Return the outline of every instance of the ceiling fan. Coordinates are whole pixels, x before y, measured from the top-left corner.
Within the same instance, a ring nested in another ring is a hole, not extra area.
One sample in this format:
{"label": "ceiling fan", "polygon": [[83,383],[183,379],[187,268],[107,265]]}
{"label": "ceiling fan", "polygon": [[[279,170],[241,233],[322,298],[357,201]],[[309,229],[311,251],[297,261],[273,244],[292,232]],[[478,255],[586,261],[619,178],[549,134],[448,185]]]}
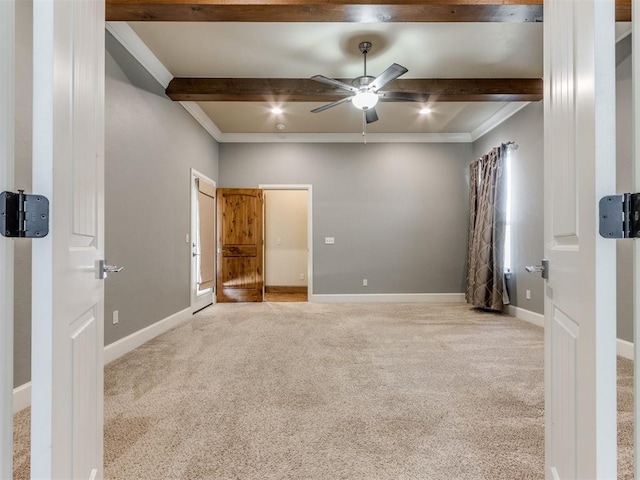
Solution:
{"label": "ceiling fan", "polygon": [[356,78],[350,84],[331,78],[321,75],[316,75],[310,78],[319,82],[344,89],[354,94],[339,100],[317,108],[311,111],[313,113],[318,113],[343,103],[350,101],[357,108],[362,109],[367,123],[372,123],[378,120],[378,116],[375,107],[379,99],[385,97],[386,93],[380,91],[385,85],[399,77],[409,70],[401,65],[395,63],[390,66],[381,74],[377,77],[367,76],[367,55],[372,47],[372,43],[367,41],[359,43],[359,48],[364,57],[364,75]]}

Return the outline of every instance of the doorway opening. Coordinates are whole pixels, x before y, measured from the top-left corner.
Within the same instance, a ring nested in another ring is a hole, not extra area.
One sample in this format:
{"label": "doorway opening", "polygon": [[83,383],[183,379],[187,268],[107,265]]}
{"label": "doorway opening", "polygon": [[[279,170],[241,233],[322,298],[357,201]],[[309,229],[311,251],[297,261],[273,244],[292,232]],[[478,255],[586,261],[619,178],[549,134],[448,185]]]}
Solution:
{"label": "doorway opening", "polygon": [[214,181],[194,169],[191,169],[191,229],[190,233],[191,255],[191,273],[190,280],[191,302],[191,310],[193,314],[215,302],[215,281],[216,277],[215,252],[216,196],[216,185]]}
{"label": "doorway opening", "polygon": [[312,212],[311,185],[259,185],[264,192],[264,260],[265,288],[264,297],[265,301],[280,302],[303,302],[308,300],[312,292]]}

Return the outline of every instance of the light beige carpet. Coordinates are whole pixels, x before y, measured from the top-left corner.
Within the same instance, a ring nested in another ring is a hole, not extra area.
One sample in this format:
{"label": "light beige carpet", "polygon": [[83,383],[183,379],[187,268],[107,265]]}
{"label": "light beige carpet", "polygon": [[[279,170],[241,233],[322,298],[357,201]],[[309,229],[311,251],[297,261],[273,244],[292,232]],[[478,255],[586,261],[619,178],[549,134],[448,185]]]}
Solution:
{"label": "light beige carpet", "polygon": [[[476,311],[465,305],[264,303],[260,304],[221,304],[202,311],[187,323],[155,339],[109,365],[105,371],[105,477],[109,479],[539,479],[543,479],[543,330],[511,317]],[[621,478],[630,471],[630,362],[621,364],[621,406],[626,427],[621,429]],[[28,478],[27,412],[16,418],[16,478]]]}

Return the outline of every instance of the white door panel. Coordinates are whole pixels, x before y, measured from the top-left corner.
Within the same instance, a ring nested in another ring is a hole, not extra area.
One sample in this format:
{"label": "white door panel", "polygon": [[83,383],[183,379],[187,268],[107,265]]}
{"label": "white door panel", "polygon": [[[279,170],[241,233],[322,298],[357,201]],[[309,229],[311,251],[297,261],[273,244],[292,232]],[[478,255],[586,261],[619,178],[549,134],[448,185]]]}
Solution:
{"label": "white door panel", "polygon": [[50,236],[33,242],[32,365],[32,428],[31,465],[33,478],[64,478],[85,479],[102,477],[103,313],[104,293],[103,280],[98,279],[96,264],[104,254],[104,0],[34,0],[34,65],[33,190],[50,198]]}
{"label": "white door panel", "polygon": [[546,285],[545,306],[546,477],[562,479],[616,478],[615,242],[598,237],[598,199],[615,191],[615,83],[614,0],[549,0],[544,3],[545,105],[545,255],[549,260],[549,278]]}

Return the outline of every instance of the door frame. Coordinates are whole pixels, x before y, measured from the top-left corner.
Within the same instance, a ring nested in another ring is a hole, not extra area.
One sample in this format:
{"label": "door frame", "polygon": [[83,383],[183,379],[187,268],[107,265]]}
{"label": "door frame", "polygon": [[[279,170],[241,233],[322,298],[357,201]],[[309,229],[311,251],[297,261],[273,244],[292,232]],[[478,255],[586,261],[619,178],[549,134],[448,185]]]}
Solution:
{"label": "door frame", "polygon": [[[190,237],[189,241],[190,245],[190,303],[192,314],[212,304],[216,304],[216,282],[210,289],[206,289],[203,294],[198,294],[197,283],[197,272],[194,251],[195,245],[194,241],[197,237],[198,193],[195,180],[201,178],[212,184],[217,191],[217,186],[215,181],[193,168],[191,168],[190,181],[190,193],[191,197],[190,204]],[[217,229],[216,220],[214,217],[214,272],[217,272],[217,260],[215,252],[217,248]],[[217,194],[214,200],[214,215],[217,210]],[[209,299],[205,298],[209,295]],[[205,297],[201,299],[197,297]]]}
{"label": "door frame", "polygon": [[[0,393],[0,478],[12,478],[13,464],[13,307],[14,247],[12,239],[0,237],[0,272],[0,364],[0,380],[2,387]],[[14,185],[15,97],[15,0],[0,1],[0,191],[13,191]]]}
{"label": "door frame", "polygon": [[[307,192],[307,301],[311,301],[313,297],[313,188],[312,184],[259,184],[258,187],[263,190],[306,190]],[[265,246],[263,243],[263,272],[265,280],[266,278],[266,267],[265,269],[266,257]],[[266,222],[263,220],[263,229],[266,228]],[[263,211],[263,216],[266,216],[266,207]],[[264,293],[265,285],[263,285],[263,297]]]}
{"label": "door frame", "polygon": [[[632,164],[634,179],[634,192],[640,191],[640,145],[638,141],[640,135],[640,8],[635,8],[639,5],[634,1],[632,11],[632,31],[631,35],[632,47],[632,132],[633,136],[632,157]],[[633,359],[634,363],[640,359],[640,240],[633,240],[633,279],[632,283],[633,293]],[[640,374],[637,368],[634,368],[634,385],[633,389],[634,403],[634,478],[640,478]]]}

